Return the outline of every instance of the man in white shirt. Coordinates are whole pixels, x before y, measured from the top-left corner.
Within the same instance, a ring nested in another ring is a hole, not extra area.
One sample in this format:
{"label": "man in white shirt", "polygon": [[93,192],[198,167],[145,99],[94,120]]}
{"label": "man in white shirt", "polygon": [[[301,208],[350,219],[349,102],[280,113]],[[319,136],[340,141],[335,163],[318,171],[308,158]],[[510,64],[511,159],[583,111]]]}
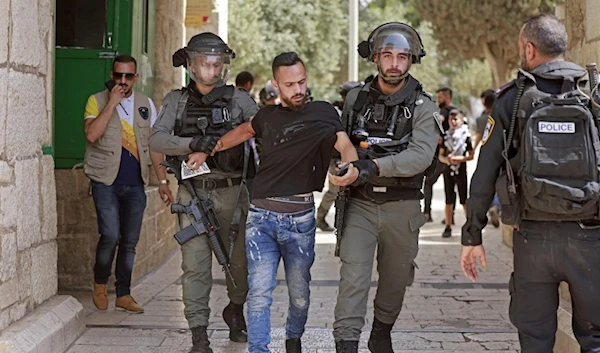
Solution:
{"label": "man in white shirt", "polygon": [[100,237],[96,251],[96,260],[94,268],[93,302],[100,311],[108,308],[107,285],[111,272],[114,255],[117,248],[116,277],[116,309],[134,313],[143,313],[143,308],[130,296],[131,277],[135,255],[135,248],[139,240],[144,211],[146,206],[146,197],[144,185],[148,185],[149,177],[149,164],[153,165],[155,173],[160,181],[159,192],[162,199],[167,205],[173,202],[173,197],[169,188],[165,169],[159,164],[165,159],[163,154],[150,152],[148,144],[151,128],[157,117],[155,106],[150,98],[140,93],[134,93],[133,86],[138,78],[135,58],[123,54],[114,59],[111,80],[106,82],[106,89],[89,97],[85,109],[85,136],[87,141],[84,166],[84,171],[91,180],[93,196],[97,214]]}

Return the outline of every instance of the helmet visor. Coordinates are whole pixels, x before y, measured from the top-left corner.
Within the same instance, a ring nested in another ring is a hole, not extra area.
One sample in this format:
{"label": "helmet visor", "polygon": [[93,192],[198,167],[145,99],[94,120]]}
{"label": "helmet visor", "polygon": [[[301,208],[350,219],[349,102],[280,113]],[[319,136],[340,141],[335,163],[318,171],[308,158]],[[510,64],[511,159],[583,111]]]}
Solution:
{"label": "helmet visor", "polygon": [[380,29],[373,35],[372,40],[371,61],[377,55],[384,52],[401,53],[411,54],[413,58],[419,58],[421,46],[417,34],[407,26],[394,24],[394,25],[385,26]]}
{"label": "helmet visor", "polygon": [[188,63],[187,68],[190,78],[195,81],[207,85],[213,85],[220,81],[226,82],[229,76],[231,61],[231,55],[225,54],[204,53],[191,51],[192,52],[188,52]]}

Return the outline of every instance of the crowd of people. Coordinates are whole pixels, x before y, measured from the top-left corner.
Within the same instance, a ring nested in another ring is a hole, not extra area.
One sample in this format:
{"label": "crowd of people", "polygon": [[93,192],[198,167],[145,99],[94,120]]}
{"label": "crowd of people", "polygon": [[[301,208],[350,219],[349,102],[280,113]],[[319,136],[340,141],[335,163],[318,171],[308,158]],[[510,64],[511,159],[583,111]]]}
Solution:
{"label": "crowd of people", "polygon": [[[151,99],[132,89],[138,77],[136,59],[126,55],[116,56],[106,89],[89,97],[84,113],[87,144],[84,171],[91,180],[100,233],[94,270],[93,302],[100,311],[108,308],[107,285],[116,251],[116,309],[134,313],[145,312],[130,294],[131,275],[146,202],[144,187],[148,183],[151,164],[159,181],[161,198],[178,216],[177,240],[181,246],[183,310],[192,333],[192,353],[210,353],[209,327],[213,255],[225,271],[229,302],[222,313],[232,342],[248,342],[249,353],[269,352],[272,298],[280,259],[284,265],[289,302],[286,325],[285,352],[300,353],[310,305],[311,268],[315,259],[315,229],[334,230],[324,219],[335,200],[336,255],[341,259],[340,278],[332,327],[337,353],[357,353],[366,314],[375,258],[379,279],[373,307],[374,315],[367,345],[371,353],[393,353],[391,332],[403,306],[406,288],[414,283],[420,228],[431,219],[433,184],[443,175],[445,194],[444,237],[451,237],[457,195],[468,220],[462,228],[460,265],[467,278],[477,281],[477,260],[486,265],[482,231],[489,219],[497,228],[499,212],[504,223],[515,228],[515,269],[510,281],[510,319],[517,328],[523,352],[551,352],[554,341],[559,281],[571,283],[574,306],[574,331],[583,352],[598,352],[600,345],[600,288],[598,282],[600,241],[598,159],[600,144],[594,118],[600,107],[593,97],[596,87],[586,94],[580,85],[586,70],[564,59],[567,37],[563,24],[553,15],[538,15],[523,24],[518,42],[522,65],[518,78],[495,92],[488,90],[480,95],[485,108],[472,135],[462,109],[454,107],[453,91],[446,86],[437,90],[435,99],[410,72],[412,65],[419,65],[427,53],[416,30],[403,22],[388,22],[374,29],[358,47],[358,52],[378,73],[362,82],[347,82],[339,87],[342,100],[333,104],[312,99],[308,83],[311,74],[298,54],[286,50],[272,60],[272,76],[259,92],[259,105],[252,97],[254,78],[247,70],[236,76],[235,86],[226,84],[235,51],[217,35],[207,32],[193,36],[186,46],[173,53],[173,66],[187,69],[190,83],[165,95],[158,113]],[[482,147],[475,174],[469,186],[467,168],[478,145]],[[177,196],[171,194],[164,163],[178,178]],[[313,193],[322,191],[327,178],[330,186],[318,208]]]}

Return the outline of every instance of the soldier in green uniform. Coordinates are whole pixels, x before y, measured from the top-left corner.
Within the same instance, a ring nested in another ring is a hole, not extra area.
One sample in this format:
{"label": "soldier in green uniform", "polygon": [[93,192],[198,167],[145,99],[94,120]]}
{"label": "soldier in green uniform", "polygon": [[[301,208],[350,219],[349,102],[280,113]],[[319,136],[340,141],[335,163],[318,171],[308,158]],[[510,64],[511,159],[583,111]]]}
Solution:
{"label": "soldier in green uniform", "polygon": [[[374,63],[378,70],[378,76],[361,88],[350,90],[344,106],[342,120],[358,149],[359,161],[353,162],[345,176],[330,176],[332,183],[341,186],[351,186],[340,245],[340,257],[342,261],[340,285],[335,311],[334,334],[337,353],[356,353],[361,332],[365,319],[374,255],[377,249],[379,283],[374,301],[374,320],[367,348],[374,353],[392,352],[390,332],[401,310],[406,288],[413,283],[418,244],[419,228],[426,222],[426,216],[421,212],[420,201],[423,196],[421,190],[425,173],[431,167],[441,129],[437,105],[423,91],[420,83],[408,73],[411,64],[419,64],[425,52],[418,34],[413,28],[403,23],[394,22],[384,24],[374,30],[367,40],[358,45],[360,55]],[[359,174],[351,173],[353,168],[358,168]]]}
{"label": "soldier in green uniform", "polygon": [[[219,138],[230,130],[253,117],[258,110],[256,103],[249,96],[225,84],[229,70],[229,65],[235,54],[219,37],[211,33],[203,33],[193,37],[186,47],[176,52],[173,57],[174,66],[185,65],[191,78],[190,84],[184,88],[170,92],[165,98],[149,142],[152,150],[172,156],[180,156],[192,170],[196,170],[201,167],[198,157],[204,152],[211,152]],[[247,279],[247,266],[244,241],[245,223],[249,203],[247,189],[242,183],[245,161],[249,166],[249,175],[253,173],[252,155],[247,146],[242,145],[208,159],[205,165],[211,172],[193,177],[192,182],[199,197],[212,199],[221,227],[219,232],[226,249],[230,249],[230,225],[239,225],[239,235],[234,243],[231,259],[231,271],[237,287],[227,277],[226,282],[230,302],[223,312],[223,316],[230,329],[230,340],[245,343],[247,339],[243,308],[248,290]],[[210,318],[209,297],[212,285],[211,265],[212,261],[211,249],[206,236],[196,236],[181,246],[183,275],[182,280],[184,312],[192,331],[193,345],[191,352],[212,353],[206,331]],[[181,185],[177,197],[180,204],[188,204],[193,196]],[[182,229],[191,224],[185,214],[179,217],[179,225]]]}

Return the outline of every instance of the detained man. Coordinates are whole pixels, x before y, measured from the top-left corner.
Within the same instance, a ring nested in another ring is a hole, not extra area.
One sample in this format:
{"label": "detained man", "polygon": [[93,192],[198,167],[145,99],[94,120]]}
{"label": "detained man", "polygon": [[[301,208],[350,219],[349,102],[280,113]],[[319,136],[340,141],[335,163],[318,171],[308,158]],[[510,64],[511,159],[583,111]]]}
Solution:
{"label": "detained man", "polygon": [[[357,152],[343,128],[335,108],[327,102],[306,102],[307,75],[303,61],[293,51],[277,55],[272,64],[273,82],[280,94],[281,104],[262,108],[251,122],[243,124],[223,136],[215,148],[213,155],[255,136],[263,141],[260,156],[261,164],[254,182],[254,193],[247,220],[246,237],[246,250],[249,274],[248,313],[249,353],[269,352],[270,334],[270,310],[279,262],[283,257],[286,280],[290,298],[286,327],[286,352],[301,352],[301,338],[305,330],[310,302],[309,293],[310,271],[315,255],[314,249],[316,224],[313,191],[322,191],[328,169],[331,153],[334,148],[340,152],[343,163],[358,160]],[[349,178],[358,176],[358,169],[351,167],[347,174]]]}

